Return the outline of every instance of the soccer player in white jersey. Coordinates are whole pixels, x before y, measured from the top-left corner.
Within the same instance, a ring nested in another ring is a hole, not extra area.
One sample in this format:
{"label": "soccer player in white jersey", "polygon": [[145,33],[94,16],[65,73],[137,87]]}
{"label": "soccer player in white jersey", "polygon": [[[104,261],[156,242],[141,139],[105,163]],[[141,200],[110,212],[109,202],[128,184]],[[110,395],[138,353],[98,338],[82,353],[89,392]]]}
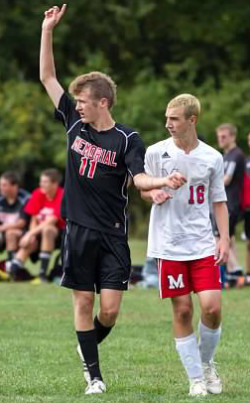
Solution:
{"label": "soccer player in white jersey", "polygon": [[[229,247],[228,214],[223,179],[223,160],[221,154],[197,138],[196,125],[200,110],[200,104],[197,98],[189,94],[182,94],[171,100],[167,106],[166,113],[166,127],[171,137],[149,147],[146,153],[145,162],[145,169],[148,174],[156,176],[164,176],[176,171],[183,173],[187,179],[187,184],[175,191],[171,191],[167,188],[142,192],[142,197],[153,203],[150,217],[148,247],[148,256],[158,258],[159,285],[161,298],[171,298],[173,310],[173,325],[176,348],[190,381],[189,395],[194,396],[205,396],[208,392],[217,394],[222,392],[222,384],[214,365],[213,357],[221,336],[221,286],[219,276],[219,265],[227,260]],[[192,322],[193,314],[192,291],[197,294],[201,312],[201,317],[199,323],[199,342],[197,341]],[[219,241],[216,247],[209,217],[209,198],[212,198],[215,217],[220,235]]]}

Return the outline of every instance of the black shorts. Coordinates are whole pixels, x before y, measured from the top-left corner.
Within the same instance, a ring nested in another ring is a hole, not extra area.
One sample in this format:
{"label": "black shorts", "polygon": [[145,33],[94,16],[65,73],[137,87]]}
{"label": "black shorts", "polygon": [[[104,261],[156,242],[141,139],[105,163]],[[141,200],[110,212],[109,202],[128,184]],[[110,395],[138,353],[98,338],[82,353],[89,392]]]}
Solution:
{"label": "black shorts", "polygon": [[250,240],[250,210],[248,210],[244,212],[244,228],[246,236],[247,239]]}
{"label": "black shorts", "polygon": [[229,236],[231,237],[235,235],[235,230],[236,226],[240,219],[240,211],[236,210],[235,211],[229,212]]}
{"label": "black shorts", "polygon": [[62,254],[63,268],[63,275],[61,281],[61,285],[68,288],[84,291],[90,291],[99,293],[101,289],[127,290],[131,267],[130,252],[126,237],[119,237],[81,226],[72,222],[67,222]]}

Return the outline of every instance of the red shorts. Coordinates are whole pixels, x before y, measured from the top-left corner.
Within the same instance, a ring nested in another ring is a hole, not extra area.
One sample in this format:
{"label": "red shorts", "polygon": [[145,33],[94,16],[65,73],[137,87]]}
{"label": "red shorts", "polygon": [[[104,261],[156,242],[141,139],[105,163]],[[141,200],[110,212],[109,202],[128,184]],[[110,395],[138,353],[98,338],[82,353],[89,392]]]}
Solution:
{"label": "red shorts", "polygon": [[199,259],[188,261],[174,261],[158,259],[158,271],[160,295],[161,298],[171,298],[188,294],[192,292],[198,292],[208,290],[220,290],[221,288],[220,275],[219,266],[215,266],[214,255]]}

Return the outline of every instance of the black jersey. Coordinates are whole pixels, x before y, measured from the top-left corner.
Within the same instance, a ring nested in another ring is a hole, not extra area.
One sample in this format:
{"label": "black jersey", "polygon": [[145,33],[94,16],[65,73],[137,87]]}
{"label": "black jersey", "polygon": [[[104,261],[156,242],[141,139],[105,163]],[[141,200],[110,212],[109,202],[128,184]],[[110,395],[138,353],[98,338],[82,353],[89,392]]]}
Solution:
{"label": "black jersey", "polygon": [[230,213],[240,208],[240,203],[244,180],[244,176],[245,162],[244,155],[240,148],[236,147],[223,156],[224,162],[224,173],[232,177],[232,179],[229,185],[225,186],[228,202],[228,208]]}
{"label": "black jersey", "polygon": [[0,196],[0,222],[4,224],[7,223],[12,223],[16,222],[19,218],[23,218],[27,220],[28,220],[28,216],[27,215],[23,210],[30,196],[30,193],[29,193],[23,189],[19,189],[16,201],[14,203],[10,204],[8,202],[6,198],[1,195]]}
{"label": "black jersey", "polygon": [[144,172],[144,163],[145,147],[137,132],[118,123],[110,130],[97,132],[91,125],[82,122],[74,104],[66,93],[64,93],[55,112],[56,119],[62,121],[67,130],[68,140],[68,151],[65,181],[65,196],[63,213],[66,218],[80,225],[115,235],[124,236],[127,232],[127,224],[126,209],[128,200],[127,191],[128,177]]}

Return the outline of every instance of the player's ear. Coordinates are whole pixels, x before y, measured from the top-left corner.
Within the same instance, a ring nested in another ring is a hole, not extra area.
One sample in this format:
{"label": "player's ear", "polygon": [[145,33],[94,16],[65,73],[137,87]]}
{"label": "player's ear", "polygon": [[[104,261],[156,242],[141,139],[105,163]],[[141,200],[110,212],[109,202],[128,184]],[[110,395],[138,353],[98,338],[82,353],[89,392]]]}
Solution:
{"label": "player's ear", "polygon": [[101,98],[99,102],[100,102],[100,106],[103,108],[108,108],[109,107],[108,100],[108,99],[104,97],[102,98]]}
{"label": "player's ear", "polygon": [[196,124],[197,122],[197,116],[193,115],[190,117],[190,120],[192,124]]}

